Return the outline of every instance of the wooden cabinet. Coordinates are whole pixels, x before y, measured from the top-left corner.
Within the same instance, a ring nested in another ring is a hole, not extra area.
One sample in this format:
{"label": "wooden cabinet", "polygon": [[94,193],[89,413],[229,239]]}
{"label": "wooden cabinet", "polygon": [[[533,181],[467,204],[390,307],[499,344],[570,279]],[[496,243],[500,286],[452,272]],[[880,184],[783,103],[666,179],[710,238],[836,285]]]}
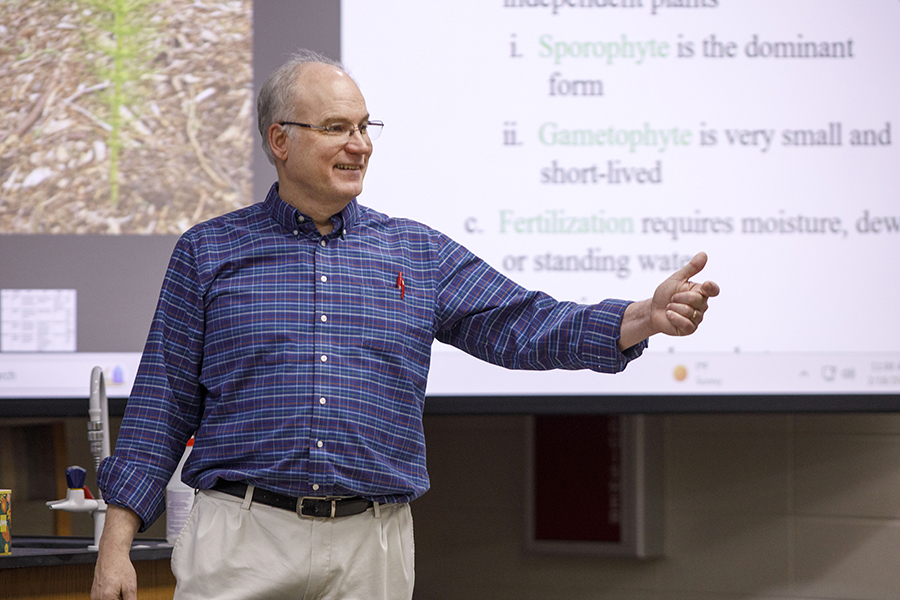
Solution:
{"label": "wooden cabinet", "polygon": [[[89,600],[93,577],[94,563],[68,564],[0,569],[0,597],[9,600]],[[171,573],[169,559],[134,561],[138,583],[138,597],[142,600],[172,600],[176,581]]]}

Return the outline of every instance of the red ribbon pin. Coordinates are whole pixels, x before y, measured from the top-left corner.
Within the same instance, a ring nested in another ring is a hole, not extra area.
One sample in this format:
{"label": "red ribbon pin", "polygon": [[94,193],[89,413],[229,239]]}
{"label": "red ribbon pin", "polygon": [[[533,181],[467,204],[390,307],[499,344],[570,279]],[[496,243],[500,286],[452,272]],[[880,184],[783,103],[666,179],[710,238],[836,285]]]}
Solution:
{"label": "red ribbon pin", "polygon": [[402,271],[398,273],[396,283],[396,287],[400,289],[400,299],[403,300],[405,295],[405,283],[403,278]]}

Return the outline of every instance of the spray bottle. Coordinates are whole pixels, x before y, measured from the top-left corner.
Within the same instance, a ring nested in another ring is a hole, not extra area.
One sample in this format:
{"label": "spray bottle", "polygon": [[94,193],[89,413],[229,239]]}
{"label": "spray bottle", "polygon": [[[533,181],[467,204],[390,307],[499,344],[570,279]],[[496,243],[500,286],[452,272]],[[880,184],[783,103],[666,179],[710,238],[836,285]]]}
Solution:
{"label": "spray bottle", "polygon": [[194,441],[193,436],[188,442],[185,450],[166,488],[166,520],[167,532],[166,539],[169,544],[174,544],[186,522],[193,506],[194,490],[182,481],[182,469],[192,449]]}

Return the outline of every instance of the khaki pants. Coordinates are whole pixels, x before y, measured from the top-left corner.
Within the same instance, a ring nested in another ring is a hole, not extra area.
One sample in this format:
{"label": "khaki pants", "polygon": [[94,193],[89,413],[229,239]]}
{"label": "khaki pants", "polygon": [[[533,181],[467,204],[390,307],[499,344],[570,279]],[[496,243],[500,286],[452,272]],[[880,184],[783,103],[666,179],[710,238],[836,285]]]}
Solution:
{"label": "khaki pants", "polygon": [[414,551],[412,518],[409,504],[379,505],[358,515],[333,519],[301,517],[292,512],[256,503],[249,505],[242,499],[205,489],[196,496],[192,512],[173,550],[172,568],[177,580],[175,600],[245,599],[362,600],[411,600],[414,581]]}

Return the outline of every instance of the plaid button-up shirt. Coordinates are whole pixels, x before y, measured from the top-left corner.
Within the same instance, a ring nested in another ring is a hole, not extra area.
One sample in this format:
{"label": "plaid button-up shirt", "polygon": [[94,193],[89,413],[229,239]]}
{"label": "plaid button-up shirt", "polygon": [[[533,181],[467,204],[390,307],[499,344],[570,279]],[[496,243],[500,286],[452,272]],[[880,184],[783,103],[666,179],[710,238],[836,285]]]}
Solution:
{"label": "plaid button-up shirt", "polygon": [[148,527],[163,512],[165,487],[190,436],[195,435],[194,448],[184,468],[184,481],[198,489],[210,488],[217,478],[240,481],[291,496],[357,495],[382,502],[407,502],[428,490],[422,415],[433,339],[451,344],[479,358],[512,369],[588,369],[615,373],[643,351],[646,341],[622,353],[616,346],[626,301],[608,300],[592,306],[557,301],[543,293],[524,290],[445,235],[414,221],[390,218],[353,201],[333,220],[335,232],[322,237],[311,220],[279,198],[275,184],[265,201],[200,224],[185,233],[175,247],[113,456],[101,465],[99,483],[107,502],[134,509]]}

